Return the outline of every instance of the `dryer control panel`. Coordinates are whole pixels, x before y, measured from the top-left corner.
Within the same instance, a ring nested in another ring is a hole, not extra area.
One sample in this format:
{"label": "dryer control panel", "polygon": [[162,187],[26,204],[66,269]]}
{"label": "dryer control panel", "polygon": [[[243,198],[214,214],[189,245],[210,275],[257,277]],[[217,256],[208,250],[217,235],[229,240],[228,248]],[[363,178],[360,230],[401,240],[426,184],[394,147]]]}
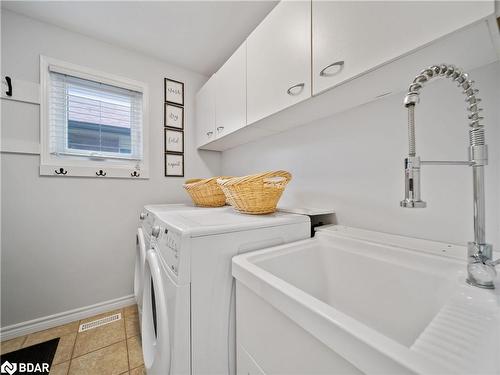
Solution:
{"label": "dryer control panel", "polygon": [[152,233],[152,229],[154,225],[155,218],[153,217],[155,216],[150,213],[146,212],[141,212],[139,219],[140,219],[140,224],[143,230],[143,232],[146,237],[146,238],[148,242],[150,238]]}

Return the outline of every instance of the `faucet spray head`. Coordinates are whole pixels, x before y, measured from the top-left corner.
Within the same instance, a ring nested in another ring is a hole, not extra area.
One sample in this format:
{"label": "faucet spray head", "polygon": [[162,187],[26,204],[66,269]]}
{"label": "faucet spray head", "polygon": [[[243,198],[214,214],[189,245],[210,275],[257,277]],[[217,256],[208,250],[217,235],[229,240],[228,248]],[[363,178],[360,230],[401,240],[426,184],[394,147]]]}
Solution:
{"label": "faucet spray head", "polygon": [[410,156],[405,159],[405,199],[400,202],[400,206],[406,208],[426,208],[426,202],[421,200],[420,193],[420,158],[417,156]]}

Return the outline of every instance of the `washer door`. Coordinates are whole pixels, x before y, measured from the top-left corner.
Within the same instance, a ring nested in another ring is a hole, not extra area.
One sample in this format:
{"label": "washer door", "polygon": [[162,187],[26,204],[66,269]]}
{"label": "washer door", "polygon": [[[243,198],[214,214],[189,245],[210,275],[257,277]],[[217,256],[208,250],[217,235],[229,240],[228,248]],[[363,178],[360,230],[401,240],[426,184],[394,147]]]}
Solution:
{"label": "washer door", "polygon": [[134,289],[134,293],[136,302],[141,310],[142,304],[142,299],[144,283],[144,269],[146,254],[146,248],[144,234],[142,228],[138,228],[137,232],[136,241],[136,257],[135,268]]}
{"label": "washer door", "polygon": [[147,373],[165,375],[170,374],[171,352],[169,325],[169,316],[167,307],[167,290],[162,275],[160,260],[155,250],[148,250],[146,257],[144,277],[144,282],[142,324],[142,342],[144,362]]}

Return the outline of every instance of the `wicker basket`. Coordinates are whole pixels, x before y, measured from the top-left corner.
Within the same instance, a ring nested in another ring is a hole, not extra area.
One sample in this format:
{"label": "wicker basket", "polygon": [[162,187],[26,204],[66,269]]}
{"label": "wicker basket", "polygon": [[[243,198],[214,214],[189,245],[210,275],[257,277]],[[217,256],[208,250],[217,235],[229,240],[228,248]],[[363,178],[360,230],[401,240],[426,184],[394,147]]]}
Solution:
{"label": "wicker basket", "polygon": [[190,196],[196,206],[205,207],[220,207],[226,205],[226,199],[225,195],[220,187],[217,183],[217,179],[227,179],[231,177],[221,176],[223,177],[215,177],[208,179],[188,179],[183,186]]}
{"label": "wicker basket", "polygon": [[287,184],[291,179],[291,173],[284,171],[273,171],[264,173],[227,179],[219,178],[217,181],[226,196],[228,201],[237,211],[248,214],[267,214],[275,212],[277,204]]}

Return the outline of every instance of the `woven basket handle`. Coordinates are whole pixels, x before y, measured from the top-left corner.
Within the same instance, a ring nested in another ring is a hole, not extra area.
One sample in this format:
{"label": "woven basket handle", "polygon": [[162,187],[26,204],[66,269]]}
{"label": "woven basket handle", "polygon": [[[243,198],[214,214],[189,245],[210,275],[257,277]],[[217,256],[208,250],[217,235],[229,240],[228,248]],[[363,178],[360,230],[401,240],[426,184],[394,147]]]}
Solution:
{"label": "woven basket handle", "polygon": [[265,174],[262,178],[263,183],[266,185],[270,186],[281,187],[287,185],[291,178],[292,177],[290,173],[285,171],[277,171],[275,172],[269,172]]}
{"label": "woven basket handle", "polygon": [[[234,183],[246,183],[259,182],[261,181],[265,183],[274,184],[286,184],[290,181],[292,177],[290,173],[286,171],[270,171],[272,172],[267,172],[253,175],[245,176],[238,179]],[[272,181],[272,179],[277,177],[281,177],[285,179],[281,181]]]}

